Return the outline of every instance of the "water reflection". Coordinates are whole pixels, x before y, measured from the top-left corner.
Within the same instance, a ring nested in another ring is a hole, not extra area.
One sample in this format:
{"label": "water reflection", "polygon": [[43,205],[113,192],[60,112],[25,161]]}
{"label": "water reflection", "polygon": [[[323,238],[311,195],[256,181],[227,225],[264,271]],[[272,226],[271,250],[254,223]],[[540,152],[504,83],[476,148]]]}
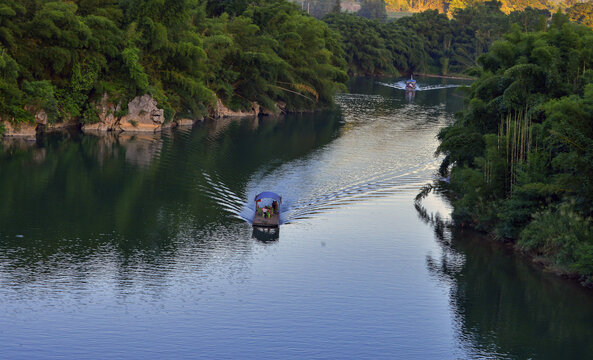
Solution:
{"label": "water reflection", "polygon": [[[336,99],[342,110],[273,118],[226,119],[153,135],[82,135],[78,133],[51,134],[31,143],[4,143],[0,158],[0,344],[5,358],[22,357],[38,349],[49,350],[47,357],[102,357],[124,358],[158,354],[158,349],[174,349],[174,357],[195,357],[196,353],[223,358],[308,357],[343,358],[585,358],[590,356],[593,315],[590,292],[534,269],[529,263],[508,254],[508,250],[471,233],[453,230],[447,226],[450,208],[433,194],[415,206],[422,223],[416,220],[412,200],[421,186],[432,179],[440,162],[432,156],[437,145],[435,135],[462,105],[458,89],[450,88],[417,92],[412,102],[407,102],[400,89],[385,86],[372,79],[355,79],[350,94],[340,94]],[[286,224],[279,231],[262,232],[245,221],[253,195],[266,189],[282,194]]]}
{"label": "water reflection", "polygon": [[417,203],[416,208],[420,217],[433,227],[436,238],[442,249],[440,257],[427,256],[426,263],[428,270],[440,281],[450,286],[450,302],[458,328],[461,345],[474,358],[521,359],[532,358],[536,359],[587,358],[593,353],[593,345],[589,340],[593,335],[593,306],[590,290],[583,289],[579,285],[543,272],[526,259],[516,255],[508,246],[489,239],[485,235],[465,230],[452,228],[448,221],[426,209]]}
{"label": "water reflection", "polygon": [[280,228],[267,228],[257,227],[253,226],[252,237],[258,240],[263,243],[272,243],[279,240],[280,232]]}
{"label": "water reflection", "polygon": [[405,98],[408,102],[412,102],[414,100],[416,92],[413,90],[405,90]]}
{"label": "water reflection", "polygon": [[[333,111],[322,116],[295,115],[288,118],[236,119],[200,124],[192,129],[152,134],[115,134],[87,135],[60,133],[47,135],[32,145],[22,146],[6,144],[7,150],[0,153],[0,259],[4,282],[36,281],[45,274],[81,273],[84,277],[90,262],[110,264],[123,269],[116,271],[126,277],[126,269],[135,269],[141,264],[160,268],[160,263],[176,259],[191,246],[201,243],[206,251],[235,251],[237,234],[231,233],[224,244],[215,240],[220,234],[211,232],[212,224],[222,224],[242,234],[247,224],[228,217],[228,212],[207,189],[211,189],[212,176],[227,188],[224,201],[241,201],[245,184],[253,172],[265,166],[273,169],[275,165],[304,155],[334,139],[340,124],[340,113]],[[229,194],[239,194],[234,200]]]}

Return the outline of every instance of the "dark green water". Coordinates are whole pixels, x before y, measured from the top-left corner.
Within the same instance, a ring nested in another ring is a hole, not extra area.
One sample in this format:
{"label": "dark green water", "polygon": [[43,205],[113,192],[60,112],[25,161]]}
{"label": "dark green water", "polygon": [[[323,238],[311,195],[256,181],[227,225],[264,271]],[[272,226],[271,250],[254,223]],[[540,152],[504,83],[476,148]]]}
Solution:
{"label": "dark green water", "polygon": [[[275,118],[221,120],[154,136],[57,134],[38,139],[35,143],[4,141],[0,155],[0,359],[63,358],[369,358],[441,359],[480,358],[526,359],[590,358],[593,354],[593,293],[543,272],[475,234],[446,231],[425,221],[412,204],[420,187],[433,179],[439,161],[432,156],[437,145],[435,135],[462,106],[461,91],[434,79],[419,79],[420,90],[412,97],[406,96],[397,80],[358,79],[351,84],[351,93],[337,96],[340,110]],[[266,189],[283,194],[282,225],[278,235],[254,233],[250,224],[253,195]],[[446,219],[451,209],[434,195],[423,202],[426,211]]]}

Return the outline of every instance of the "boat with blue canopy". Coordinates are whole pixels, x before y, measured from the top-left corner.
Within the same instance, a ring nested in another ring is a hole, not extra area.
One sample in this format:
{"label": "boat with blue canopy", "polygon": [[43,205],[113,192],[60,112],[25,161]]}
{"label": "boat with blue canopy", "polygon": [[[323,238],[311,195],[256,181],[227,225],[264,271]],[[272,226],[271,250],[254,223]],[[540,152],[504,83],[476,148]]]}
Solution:
{"label": "boat with blue canopy", "polygon": [[417,83],[416,85],[416,80],[413,79],[413,75],[412,74],[410,79],[406,81],[405,88],[406,91],[412,91],[416,89]]}
{"label": "boat with blue canopy", "polygon": [[263,192],[255,196],[254,200],[255,202],[255,212],[252,224],[255,227],[261,227],[274,228],[279,226],[280,216],[280,207],[282,203],[282,197],[274,192]]}

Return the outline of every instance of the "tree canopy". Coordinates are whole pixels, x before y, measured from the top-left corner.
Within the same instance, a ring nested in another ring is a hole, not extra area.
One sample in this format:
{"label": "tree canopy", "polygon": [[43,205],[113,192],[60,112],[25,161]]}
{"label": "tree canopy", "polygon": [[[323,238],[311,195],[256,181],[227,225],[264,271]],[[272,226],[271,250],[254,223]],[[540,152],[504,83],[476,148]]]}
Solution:
{"label": "tree canopy", "polygon": [[[513,14],[518,19],[505,15],[500,9],[501,3],[494,1],[474,3],[470,7],[455,9],[452,20],[436,10],[429,10],[386,23],[369,20],[349,14],[329,14],[324,19],[330,26],[341,34],[350,72],[358,74],[370,74],[424,72],[437,73],[445,75],[452,73],[461,73],[475,66],[480,55],[487,51],[493,42],[501,38],[503,34],[509,31],[512,23],[520,21],[523,13],[530,15],[535,11],[531,9]],[[536,17],[535,23],[529,18],[527,31],[540,24],[540,18]]]}
{"label": "tree canopy", "polygon": [[501,40],[494,43],[489,51],[478,58],[482,75],[470,88],[465,108],[453,124],[443,129],[439,134],[440,144],[437,152],[445,156],[441,169],[442,176],[450,175],[450,189],[454,195],[454,219],[459,224],[493,232],[501,238],[517,239],[519,248],[545,256],[556,266],[560,266],[589,278],[593,271],[593,105],[593,30],[570,22],[567,17],[559,13],[554,16],[551,26],[544,31],[525,33],[517,26]]}
{"label": "tree canopy", "polygon": [[234,109],[248,108],[254,101],[273,111],[277,102],[285,103],[287,110],[309,110],[332,104],[334,92],[342,88],[347,78],[339,36],[324,23],[302,12],[299,7],[285,0],[231,0],[221,1],[199,0],[87,0],[65,1],[33,0],[22,1],[0,0],[0,118],[14,122],[31,121],[35,111],[45,110],[52,122],[79,119],[84,122],[97,121],[96,103],[106,94],[112,100],[125,106],[130,99],[138,95],[151,94],[165,111],[165,118],[203,116],[217,97]]}

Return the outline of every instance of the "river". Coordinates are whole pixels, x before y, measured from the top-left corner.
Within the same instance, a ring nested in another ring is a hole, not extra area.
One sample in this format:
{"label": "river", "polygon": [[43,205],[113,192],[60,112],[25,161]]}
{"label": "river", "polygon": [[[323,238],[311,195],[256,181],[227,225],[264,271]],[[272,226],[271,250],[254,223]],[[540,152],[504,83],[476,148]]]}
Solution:
{"label": "river", "polygon": [[[462,359],[590,358],[593,354],[593,293],[573,283],[542,272],[524,259],[472,232],[446,230],[414,207],[414,198],[422,186],[433,180],[440,161],[433,155],[438,144],[435,135],[463,107],[461,81],[418,78],[419,89],[413,96],[405,95],[400,79],[355,79],[349,84],[350,93],[337,95],[338,110],[255,119],[226,119],[153,135],[85,135],[75,132],[47,135],[34,142],[4,141],[0,154],[0,359],[71,358],[115,359],[209,358]],[[282,226],[277,234],[254,232],[251,225],[254,194],[267,190],[282,194]],[[432,194],[421,203],[429,217],[447,220],[451,209],[445,201]]]}

